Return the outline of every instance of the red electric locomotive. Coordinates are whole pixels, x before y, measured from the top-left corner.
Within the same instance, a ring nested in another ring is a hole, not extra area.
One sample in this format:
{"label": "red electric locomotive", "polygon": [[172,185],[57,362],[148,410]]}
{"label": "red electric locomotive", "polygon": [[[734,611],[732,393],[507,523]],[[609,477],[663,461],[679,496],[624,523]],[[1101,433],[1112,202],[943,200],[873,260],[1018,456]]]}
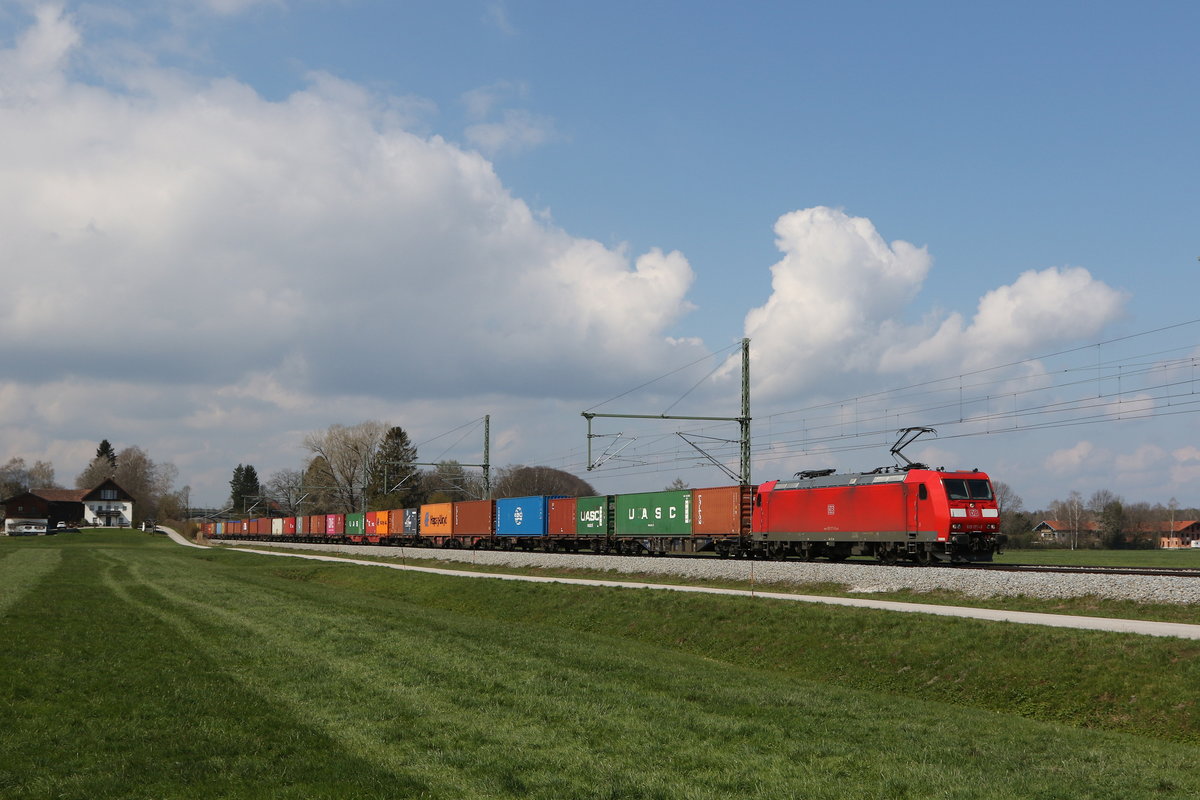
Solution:
{"label": "red electric locomotive", "polygon": [[928,429],[907,429],[891,451],[908,464],[861,473],[835,474],[833,469],[797,473],[793,480],[768,482],[758,487],[750,532],[755,549],[780,558],[792,555],[807,558],[822,556],[837,560],[853,555],[873,556],[885,563],[908,559],[918,563],[990,561],[1002,544],[998,508],[988,474],[977,471],[948,471],[914,463],[901,455],[899,450]]}

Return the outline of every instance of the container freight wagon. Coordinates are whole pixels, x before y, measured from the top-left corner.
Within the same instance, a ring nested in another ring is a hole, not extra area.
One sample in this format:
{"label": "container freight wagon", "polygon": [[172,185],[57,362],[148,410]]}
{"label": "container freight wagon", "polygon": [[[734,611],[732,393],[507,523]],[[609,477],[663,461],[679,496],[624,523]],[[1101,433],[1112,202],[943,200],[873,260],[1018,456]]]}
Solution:
{"label": "container freight wagon", "polygon": [[381,537],[381,542],[395,545],[418,544],[420,539],[420,528],[421,510],[417,508],[409,508],[405,509],[393,509],[379,514],[386,513],[388,517],[386,537]]}
{"label": "container freight wagon", "polygon": [[546,537],[548,530],[550,502],[554,499],[562,499],[543,496],[528,496],[495,500],[495,536],[500,537]]}
{"label": "container freight wagon", "polygon": [[345,514],[345,525],[344,534],[346,539],[353,543],[360,544],[365,543],[365,514],[360,512]]}
{"label": "container freight wagon", "polygon": [[325,535],[327,540],[339,541],[344,537],[345,531],[345,521],[346,515],[342,514],[327,514],[325,517]]}
{"label": "container freight wagon", "polygon": [[747,485],[692,489],[692,551],[704,551],[712,549],[728,553],[734,546],[748,544],[751,535],[756,487]]}
{"label": "container freight wagon", "polygon": [[453,532],[453,503],[438,503],[436,504],[427,504],[420,506],[420,541],[425,544],[442,545],[451,540]]}
{"label": "container freight wagon", "polygon": [[476,501],[461,501],[453,503],[453,546],[472,547],[483,541],[490,541],[493,535],[495,520],[495,500],[478,500]]}
{"label": "container freight wagon", "polygon": [[577,531],[576,515],[578,498],[572,497],[557,497],[549,499],[547,510],[547,535],[552,538],[575,538]]}
{"label": "container freight wagon", "polygon": [[793,554],[805,558],[823,556],[838,560],[854,555],[871,555],[886,563],[904,559],[919,563],[989,561],[1000,545],[998,509],[988,475],[978,472],[909,469],[902,471],[838,474],[827,471],[800,473],[795,480],[767,482],[760,487],[755,502],[753,529],[753,553],[782,558]]}
{"label": "container freight wagon", "polygon": [[688,490],[655,492],[618,495],[614,496],[612,536],[620,543],[619,549],[625,553],[650,552],[683,552],[691,549],[684,545],[684,540],[690,540],[692,535],[692,492]]}

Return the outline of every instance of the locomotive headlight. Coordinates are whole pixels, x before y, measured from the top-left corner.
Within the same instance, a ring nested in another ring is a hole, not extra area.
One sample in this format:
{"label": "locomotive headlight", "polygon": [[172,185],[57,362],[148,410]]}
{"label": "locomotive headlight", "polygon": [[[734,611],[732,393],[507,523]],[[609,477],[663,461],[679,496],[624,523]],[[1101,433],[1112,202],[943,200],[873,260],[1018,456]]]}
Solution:
{"label": "locomotive headlight", "polygon": [[962,528],[962,524],[956,522],[951,524],[951,530],[961,530]]}

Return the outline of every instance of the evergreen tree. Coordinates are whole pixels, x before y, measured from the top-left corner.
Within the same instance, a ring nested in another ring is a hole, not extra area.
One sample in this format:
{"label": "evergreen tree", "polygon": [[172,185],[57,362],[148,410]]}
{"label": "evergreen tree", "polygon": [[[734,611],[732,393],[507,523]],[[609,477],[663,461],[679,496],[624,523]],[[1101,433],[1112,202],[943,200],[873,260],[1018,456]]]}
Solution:
{"label": "evergreen tree", "polygon": [[238,464],[235,468],[230,482],[231,492],[229,503],[235,513],[244,512],[262,492],[256,469],[251,465]]}
{"label": "evergreen tree", "polygon": [[96,451],[95,458],[96,461],[105,460],[115,470],[117,463],[117,453],[111,444],[107,439],[103,439],[100,443]]}
{"label": "evergreen tree", "polygon": [[421,501],[421,485],[420,476],[415,464],[417,457],[417,449],[403,428],[395,425],[386,432],[371,461],[368,475],[367,492],[368,510],[379,510],[416,507]]}
{"label": "evergreen tree", "polygon": [[92,489],[104,481],[115,476],[118,471],[118,455],[108,439],[103,439],[98,446],[94,457],[86,468],[76,479],[76,488],[87,489]]}

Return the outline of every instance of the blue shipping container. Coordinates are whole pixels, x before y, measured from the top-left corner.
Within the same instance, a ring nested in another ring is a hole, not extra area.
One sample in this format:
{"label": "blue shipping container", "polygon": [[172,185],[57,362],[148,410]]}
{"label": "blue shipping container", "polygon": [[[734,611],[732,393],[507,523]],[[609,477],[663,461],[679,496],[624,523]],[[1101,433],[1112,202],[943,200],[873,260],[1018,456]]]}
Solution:
{"label": "blue shipping container", "polygon": [[507,498],[496,500],[496,536],[545,536],[547,532],[549,497],[541,496],[531,496],[529,497]]}

